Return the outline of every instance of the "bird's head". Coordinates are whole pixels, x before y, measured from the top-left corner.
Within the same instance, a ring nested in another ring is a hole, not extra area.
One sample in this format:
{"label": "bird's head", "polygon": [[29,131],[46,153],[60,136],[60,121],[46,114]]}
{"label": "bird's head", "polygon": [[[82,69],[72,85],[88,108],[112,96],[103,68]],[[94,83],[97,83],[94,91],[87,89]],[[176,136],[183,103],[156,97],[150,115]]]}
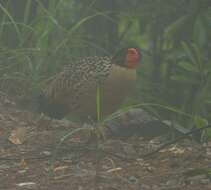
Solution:
{"label": "bird's head", "polygon": [[141,59],[141,55],[140,51],[136,48],[123,48],[125,49],[121,49],[112,59],[112,61],[113,63],[122,67],[129,68],[127,69],[132,69],[136,68],[136,67]]}

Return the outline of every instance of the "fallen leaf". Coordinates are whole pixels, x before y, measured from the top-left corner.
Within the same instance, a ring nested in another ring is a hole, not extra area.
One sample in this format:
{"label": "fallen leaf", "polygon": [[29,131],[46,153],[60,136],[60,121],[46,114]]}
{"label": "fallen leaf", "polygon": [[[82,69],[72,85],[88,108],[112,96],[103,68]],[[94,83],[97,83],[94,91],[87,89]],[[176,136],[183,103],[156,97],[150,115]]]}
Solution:
{"label": "fallen leaf", "polygon": [[12,131],[8,139],[8,140],[14,144],[18,145],[22,144],[26,141],[27,135],[27,128],[25,127],[22,127],[18,128]]}
{"label": "fallen leaf", "polygon": [[118,167],[116,168],[114,168],[106,171],[107,173],[111,173],[122,170],[122,168]]}
{"label": "fallen leaf", "polygon": [[24,158],[22,158],[20,163],[19,164],[21,167],[26,169],[27,168],[27,164]]}
{"label": "fallen leaf", "polygon": [[70,167],[66,166],[60,166],[55,168],[54,167],[54,172],[64,170]]}
{"label": "fallen leaf", "polygon": [[17,186],[22,187],[27,187],[25,186],[30,187],[37,185],[35,184],[37,183],[32,182],[25,182],[17,184]]}

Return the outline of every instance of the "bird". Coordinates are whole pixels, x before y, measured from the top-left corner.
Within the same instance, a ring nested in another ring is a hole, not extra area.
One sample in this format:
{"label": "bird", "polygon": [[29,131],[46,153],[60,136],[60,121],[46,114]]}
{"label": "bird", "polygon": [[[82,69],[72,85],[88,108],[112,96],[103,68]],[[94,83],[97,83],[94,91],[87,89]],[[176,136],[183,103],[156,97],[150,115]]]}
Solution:
{"label": "bird", "polygon": [[86,118],[91,117],[92,119],[96,119],[97,108],[96,103],[96,94],[98,88],[100,91],[100,104],[102,117],[106,117],[116,111],[123,102],[131,93],[134,90],[137,76],[136,71],[142,56],[138,48],[130,47],[132,48],[124,48],[120,50],[113,56],[90,56],[72,61],[64,67],[62,71],[54,75],[47,83],[44,87],[39,97],[39,110],[52,118],[61,119],[68,115],[74,114],[82,118]]}

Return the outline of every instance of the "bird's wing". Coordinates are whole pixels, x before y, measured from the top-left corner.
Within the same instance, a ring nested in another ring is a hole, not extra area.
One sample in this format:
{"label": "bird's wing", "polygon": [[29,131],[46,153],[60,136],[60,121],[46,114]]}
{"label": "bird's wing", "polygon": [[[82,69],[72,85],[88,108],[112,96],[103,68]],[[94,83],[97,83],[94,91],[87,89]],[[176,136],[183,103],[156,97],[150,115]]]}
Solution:
{"label": "bird's wing", "polygon": [[51,100],[52,101],[66,101],[65,99],[67,98],[72,100],[71,102],[75,103],[75,100],[85,93],[86,94],[89,90],[91,88],[99,83],[103,82],[108,76],[110,71],[111,66],[110,59],[109,57],[87,57],[87,58],[76,61],[71,63],[64,68],[62,72],[58,73],[46,88],[44,92],[47,98]]}

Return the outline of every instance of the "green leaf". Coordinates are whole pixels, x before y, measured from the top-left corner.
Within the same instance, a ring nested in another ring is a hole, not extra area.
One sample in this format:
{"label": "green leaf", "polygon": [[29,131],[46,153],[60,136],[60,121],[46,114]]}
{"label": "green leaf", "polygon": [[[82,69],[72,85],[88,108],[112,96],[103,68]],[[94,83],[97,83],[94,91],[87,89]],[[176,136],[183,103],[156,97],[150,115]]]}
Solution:
{"label": "green leaf", "polygon": [[195,125],[197,128],[201,128],[207,125],[208,123],[208,121],[200,116],[196,115],[198,116],[194,116],[193,120]]}
{"label": "green leaf", "polygon": [[108,19],[109,18],[110,20],[110,17],[106,16],[107,15],[103,12],[98,12],[96,13],[83,18],[75,23],[70,29],[67,33],[67,38],[65,38],[59,43],[55,49],[55,53],[56,52],[70,40],[73,33],[75,33],[83,24],[96,17],[101,16],[102,16]]}
{"label": "green leaf", "polygon": [[207,33],[206,28],[200,15],[196,20],[194,27],[193,36],[195,42],[196,42],[198,46],[203,47],[206,45],[207,41]]}
{"label": "green leaf", "polygon": [[207,129],[207,134],[209,138],[210,140],[211,138],[211,129]]}
{"label": "green leaf", "polygon": [[123,114],[128,112],[131,109],[145,107],[151,106],[149,107],[156,107],[164,109],[162,110],[167,110],[174,113],[184,116],[188,118],[192,118],[192,115],[189,114],[178,109],[174,107],[164,105],[153,103],[139,103],[141,104],[132,105],[124,108],[113,113],[104,119],[102,123],[107,123],[105,122],[110,121],[116,118],[117,118]]}
{"label": "green leaf", "polygon": [[172,127],[178,131],[183,134],[185,134],[191,131],[191,130],[184,127],[178,123],[173,122],[168,120],[165,120],[161,122],[167,125],[167,126]]}
{"label": "green leaf", "polygon": [[96,106],[97,114],[96,112],[97,116],[97,121],[100,122],[101,120],[101,90],[100,85],[97,86],[96,97]]}
{"label": "green leaf", "polygon": [[18,37],[20,40],[21,42],[22,37],[21,33],[17,24],[12,16],[4,6],[0,3],[0,10],[2,10],[2,11],[9,19],[13,25],[16,32],[18,36]]}
{"label": "green leaf", "polygon": [[194,50],[194,54],[196,58],[196,61],[198,65],[198,69],[199,67],[201,69],[203,66],[202,58],[202,54],[200,50],[202,49],[198,48],[200,47],[195,44],[192,44],[193,50]]}
{"label": "green leaf", "polygon": [[187,21],[189,17],[185,15],[186,16],[183,16],[178,19],[173,23],[167,27],[167,29],[165,31],[167,38],[174,38],[174,37],[178,32],[178,31],[182,29],[182,28],[185,24]]}
{"label": "green leaf", "polygon": [[183,61],[179,62],[178,61],[177,65],[184,69],[184,70],[196,73],[198,72],[198,70],[196,66],[190,63]]}
{"label": "green leaf", "polygon": [[196,66],[197,64],[197,63],[194,56],[192,51],[191,50],[188,46],[187,43],[183,42],[182,41],[182,46],[185,52],[193,64],[194,63]]}
{"label": "green leaf", "polygon": [[199,82],[195,80],[186,76],[180,75],[174,75],[170,77],[171,79],[172,80],[181,82],[185,83],[189,85],[192,85],[197,83]]}

